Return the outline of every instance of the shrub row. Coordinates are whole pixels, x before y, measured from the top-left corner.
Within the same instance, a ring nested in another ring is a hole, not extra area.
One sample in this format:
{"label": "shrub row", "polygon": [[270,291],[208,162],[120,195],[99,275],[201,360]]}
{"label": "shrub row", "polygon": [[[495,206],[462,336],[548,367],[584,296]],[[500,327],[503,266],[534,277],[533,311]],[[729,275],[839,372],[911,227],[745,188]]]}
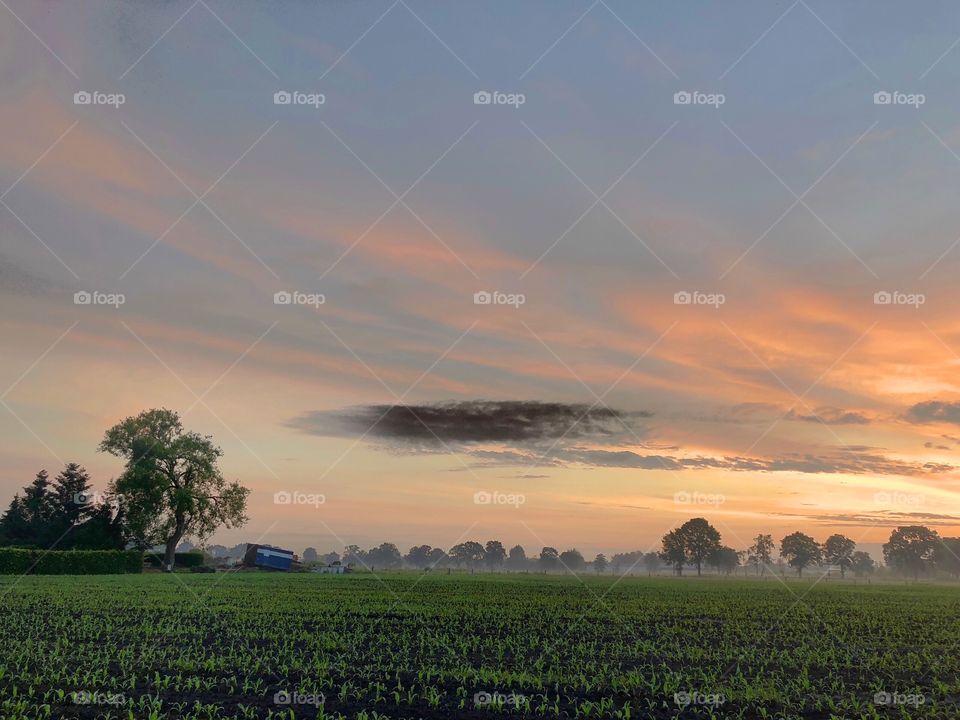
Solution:
{"label": "shrub row", "polygon": [[143,552],[135,550],[74,550],[64,551],[0,547],[0,574],[73,575],[141,573],[143,565]]}
{"label": "shrub row", "polygon": [[[201,552],[191,551],[192,552],[175,553],[175,567],[180,567],[189,568],[201,566],[204,561],[204,557]],[[149,564],[154,567],[162,567],[163,559],[163,555],[156,553],[146,553],[146,559]]]}

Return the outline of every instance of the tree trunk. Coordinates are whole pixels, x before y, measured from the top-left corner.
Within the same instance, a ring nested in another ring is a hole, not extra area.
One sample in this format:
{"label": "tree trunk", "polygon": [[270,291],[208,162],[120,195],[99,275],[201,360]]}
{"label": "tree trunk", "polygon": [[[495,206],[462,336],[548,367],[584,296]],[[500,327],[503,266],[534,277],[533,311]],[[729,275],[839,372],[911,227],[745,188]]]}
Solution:
{"label": "tree trunk", "polygon": [[171,536],[166,543],[163,565],[166,572],[172,572],[175,562],[175,556],[176,548],[180,540],[180,536]]}
{"label": "tree trunk", "polygon": [[164,570],[167,572],[173,572],[175,561],[176,548],[186,532],[186,521],[182,518],[177,518],[176,526],[172,535],[167,539],[165,547],[164,564]]}
{"label": "tree trunk", "polygon": [[699,561],[698,560],[696,564],[697,568],[697,574],[699,578],[701,575],[701,562]]}

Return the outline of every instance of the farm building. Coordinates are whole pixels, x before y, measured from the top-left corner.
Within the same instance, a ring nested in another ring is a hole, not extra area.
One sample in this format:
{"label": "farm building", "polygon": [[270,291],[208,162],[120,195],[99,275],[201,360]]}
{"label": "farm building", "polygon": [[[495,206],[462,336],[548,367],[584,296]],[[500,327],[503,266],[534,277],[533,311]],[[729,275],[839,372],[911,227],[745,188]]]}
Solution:
{"label": "farm building", "polygon": [[296,557],[293,551],[283,549],[266,545],[248,544],[243,563],[246,567],[255,567],[287,571],[291,569],[296,561]]}
{"label": "farm building", "polygon": [[318,567],[313,571],[323,574],[342,574],[350,572],[350,568],[342,564],[338,561],[337,561],[325,566]]}

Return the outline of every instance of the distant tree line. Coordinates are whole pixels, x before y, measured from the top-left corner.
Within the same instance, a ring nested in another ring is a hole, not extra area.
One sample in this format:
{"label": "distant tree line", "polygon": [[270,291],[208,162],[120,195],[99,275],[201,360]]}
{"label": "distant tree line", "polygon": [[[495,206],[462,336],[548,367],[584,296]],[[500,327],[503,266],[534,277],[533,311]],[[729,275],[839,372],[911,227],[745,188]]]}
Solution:
{"label": "distant tree line", "polygon": [[[666,567],[680,576],[685,568],[695,569],[699,576],[705,567],[728,576],[739,569],[761,576],[776,569],[792,568],[800,577],[807,568],[825,566],[838,569],[842,578],[850,571],[857,577],[869,576],[877,570],[877,564],[868,553],[857,549],[854,541],[841,534],[831,535],[822,543],[799,531],[782,537],[778,547],[770,534],[758,534],[747,549],[737,550],[723,544],[720,533],[704,518],[694,518],[663,536],[660,551],[616,553],[609,558],[601,552],[590,562],[575,548],[561,551],[549,546],[543,547],[537,555],[528,556],[523,546],[516,545],[508,550],[500,540],[490,540],[483,544],[473,541],[459,543],[448,550],[428,545],[415,545],[404,555],[394,543],[386,542],[367,550],[349,544],[342,553],[332,552],[322,555],[312,546],[304,551],[303,560],[308,563],[339,563],[372,570],[411,568],[422,570],[457,568],[472,571],[558,572],[611,571],[617,575],[640,572],[654,573]],[[960,580],[960,538],[942,538],[934,531],[922,526],[903,526],[895,529],[883,549],[885,564],[893,571],[915,579],[926,572],[941,572]]]}

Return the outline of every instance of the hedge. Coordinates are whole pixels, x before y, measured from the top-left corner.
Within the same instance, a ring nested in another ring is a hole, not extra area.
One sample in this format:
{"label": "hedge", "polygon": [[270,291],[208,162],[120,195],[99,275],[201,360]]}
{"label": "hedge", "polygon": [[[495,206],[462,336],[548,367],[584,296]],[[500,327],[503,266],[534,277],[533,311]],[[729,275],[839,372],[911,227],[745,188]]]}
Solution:
{"label": "hedge", "polygon": [[71,575],[141,573],[143,565],[143,552],[135,550],[91,550],[47,551],[39,549],[28,549],[0,547],[0,574]]}
{"label": "hedge", "polygon": [[[193,568],[204,564],[204,559],[203,552],[191,551],[183,553],[175,553],[175,559],[174,563],[175,567]],[[163,555],[159,553],[155,553],[147,552],[146,559],[149,564],[154,567],[162,567],[163,559]]]}

